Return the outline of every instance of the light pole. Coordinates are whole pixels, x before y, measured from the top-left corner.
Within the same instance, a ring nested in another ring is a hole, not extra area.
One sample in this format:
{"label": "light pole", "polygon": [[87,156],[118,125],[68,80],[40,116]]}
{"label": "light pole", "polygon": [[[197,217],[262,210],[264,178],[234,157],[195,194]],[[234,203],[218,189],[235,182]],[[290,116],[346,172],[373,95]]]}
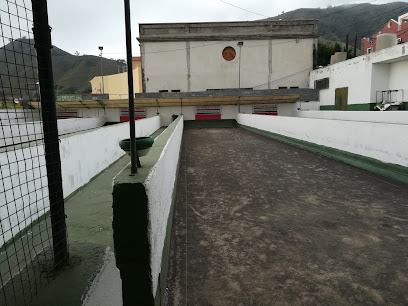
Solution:
{"label": "light pole", "polygon": [[103,71],[103,60],[102,56],[103,46],[99,46],[101,61],[101,69],[102,85],[102,92],[104,95],[104,86]]}
{"label": "light pole", "polygon": [[[239,89],[241,89],[241,47],[243,46],[243,42],[238,42],[237,46],[239,47]],[[240,99],[238,102],[238,111],[240,114]]]}

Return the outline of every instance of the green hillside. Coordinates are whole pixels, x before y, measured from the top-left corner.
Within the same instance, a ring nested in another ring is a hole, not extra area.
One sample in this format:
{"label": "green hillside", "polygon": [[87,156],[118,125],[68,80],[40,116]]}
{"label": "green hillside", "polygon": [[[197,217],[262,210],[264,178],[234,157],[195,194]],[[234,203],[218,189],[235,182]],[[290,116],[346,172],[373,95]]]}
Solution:
{"label": "green hillside", "polygon": [[[89,81],[94,77],[101,74],[101,59],[97,56],[88,55],[76,56],[68,53],[56,47],[52,49],[53,64],[54,78],[55,82],[58,86],[58,91],[60,94],[67,93],[87,93],[91,92],[91,87]],[[104,75],[116,74],[118,70],[118,66],[123,67],[123,62],[103,58],[103,71]]]}
{"label": "green hillside", "polygon": [[354,39],[355,33],[362,37],[372,35],[381,29],[388,20],[395,18],[404,13],[408,12],[408,3],[404,2],[394,2],[392,3],[377,5],[368,3],[336,6],[337,7],[299,9],[281,14],[277,16],[266,19],[271,20],[315,19],[319,19],[319,31],[322,41],[335,41],[344,42],[348,33],[350,36],[349,44],[354,44]]}
{"label": "green hillside", "polygon": [[[32,69],[35,52],[32,41],[25,39],[18,39],[0,48],[0,61],[1,87],[3,90],[3,94],[7,96],[12,94],[16,97],[30,94],[31,96],[35,94],[36,86],[34,80],[37,79],[36,73],[36,69]],[[52,54],[54,77],[54,82],[58,87],[58,93],[62,94],[67,93],[87,93],[91,92],[91,87],[89,81],[95,76],[101,74],[101,59],[97,56],[88,55],[76,56],[66,52],[54,46],[52,50]],[[103,70],[105,75],[117,73],[118,67],[124,65],[122,62],[103,58]]]}

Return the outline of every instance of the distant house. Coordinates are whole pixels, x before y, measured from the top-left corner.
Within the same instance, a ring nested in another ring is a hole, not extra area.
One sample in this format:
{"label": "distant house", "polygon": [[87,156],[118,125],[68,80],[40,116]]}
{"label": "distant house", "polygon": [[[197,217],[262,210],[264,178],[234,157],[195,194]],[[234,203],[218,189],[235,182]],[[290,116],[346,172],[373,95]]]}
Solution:
{"label": "distant house", "polygon": [[[102,76],[96,76],[90,81],[92,89],[92,94],[100,94],[103,92],[110,95],[110,99],[125,99],[128,97],[128,93],[127,72],[103,76],[103,86],[102,83]],[[142,92],[142,86],[141,63],[141,57],[133,57],[132,60],[133,75],[134,81],[134,92],[138,93]]]}
{"label": "distant house", "polygon": [[397,34],[398,43],[403,43],[408,42],[408,12],[398,17],[398,21],[393,19],[389,20],[383,28],[378,33],[374,34],[371,38],[367,37],[363,37],[363,54],[367,54],[376,51],[376,46],[377,36],[381,34],[390,33]]}

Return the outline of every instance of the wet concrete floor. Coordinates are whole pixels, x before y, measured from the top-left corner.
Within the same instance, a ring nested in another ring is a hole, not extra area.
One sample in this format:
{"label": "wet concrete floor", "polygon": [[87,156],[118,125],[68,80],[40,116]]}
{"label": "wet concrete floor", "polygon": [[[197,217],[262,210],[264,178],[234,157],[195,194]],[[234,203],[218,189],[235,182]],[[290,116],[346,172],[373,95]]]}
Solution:
{"label": "wet concrete floor", "polygon": [[168,277],[167,305],[393,305],[408,305],[408,186],[315,154],[260,136],[239,128],[217,129],[186,129],[183,138]]}

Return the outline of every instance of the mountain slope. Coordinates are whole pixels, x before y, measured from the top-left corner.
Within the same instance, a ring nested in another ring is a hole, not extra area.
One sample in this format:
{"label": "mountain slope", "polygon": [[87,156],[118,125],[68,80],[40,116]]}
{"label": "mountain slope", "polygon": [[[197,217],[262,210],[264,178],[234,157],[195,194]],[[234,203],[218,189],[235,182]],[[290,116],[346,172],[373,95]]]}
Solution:
{"label": "mountain slope", "polygon": [[[35,79],[39,79],[36,75],[36,68],[32,69],[35,52],[32,41],[24,38],[15,40],[0,48],[0,60],[1,88],[5,95],[23,96],[28,94],[33,95],[36,90]],[[87,93],[91,92],[91,87],[89,81],[95,76],[101,74],[101,57],[89,55],[76,56],[62,50],[54,46],[51,51],[53,64],[54,80],[60,94],[69,93]],[[103,58],[103,73],[106,75],[117,73],[118,66],[123,66],[123,62]]]}
{"label": "mountain slope", "polygon": [[350,36],[350,44],[354,37],[355,33],[362,37],[372,35],[381,29],[388,20],[395,18],[404,13],[408,12],[408,3],[404,2],[394,2],[385,4],[378,5],[366,3],[361,4],[345,5],[330,7],[324,9],[318,8],[299,9],[281,14],[277,16],[266,19],[271,20],[315,19],[319,19],[319,31],[320,35],[323,40],[344,42],[348,33]]}
{"label": "mountain slope", "polygon": [[[91,87],[89,82],[95,75],[101,75],[101,57],[89,55],[76,56],[61,50],[54,46],[52,53],[54,77],[55,82],[58,86],[58,93],[73,93],[78,92],[83,93],[87,93],[91,92]],[[113,60],[103,58],[103,75],[117,74],[118,66],[123,66],[123,63]]]}

